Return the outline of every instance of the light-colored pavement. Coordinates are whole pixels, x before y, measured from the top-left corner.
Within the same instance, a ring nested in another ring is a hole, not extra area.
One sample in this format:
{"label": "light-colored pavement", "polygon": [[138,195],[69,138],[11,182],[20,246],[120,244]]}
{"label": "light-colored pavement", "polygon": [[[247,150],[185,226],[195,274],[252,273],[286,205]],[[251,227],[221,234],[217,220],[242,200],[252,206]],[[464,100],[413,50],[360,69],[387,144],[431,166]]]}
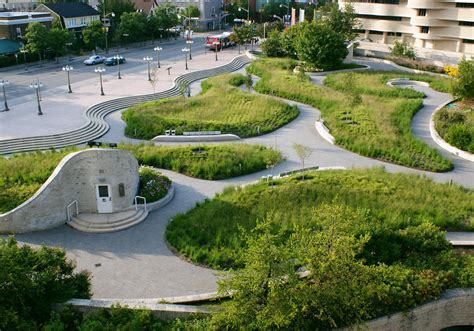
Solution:
{"label": "light-colored pavement", "polygon": [[[211,292],[216,289],[216,276],[213,271],[192,265],[175,256],[166,246],[164,236],[166,225],[175,214],[183,212],[193,207],[196,203],[212,197],[228,185],[244,184],[259,179],[263,175],[269,174],[270,170],[236,178],[219,181],[208,181],[190,178],[173,172],[163,170],[176,184],[176,195],[171,203],[158,211],[151,213],[147,220],[137,226],[121,232],[97,235],[82,233],[63,226],[54,230],[16,236],[22,242],[32,244],[43,244],[65,248],[69,256],[77,261],[78,268],[91,270],[93,276],[92,283],[95,298],[147,298],[182,295]],[[473,165],[460,162],[452,155],[445,155],[455,161],[456,167],[454,171],[444,174],[428,173],[386,163],[361,156],[329,144],[318,135],[314,127],[314,122],[319,116],[319,112],[310,106],[297,103],[289,102],[298,106],[301,113],[295,120],[272,133],[259,137],[241,140],[241,142],[256,143],[278,148],[288,159],[272,169],[274,174],[299,168],[301,165],[293,149],[293,143],[300,143],[311,147],[313,153],[306,162],[306,166],[326,166],[363,167],[384,166],[389,172],[402,172],[424,174],[436,181],[443,182],[453,181],[467,187],[474,187]],[[413,121],[414,134],[429,142],[429,136],[426,118],[436,105],[450,96],[427,89],[426,106]],[[107,118],[112,127],[109,138],[120,142],[120,133],[124,126],[118,112]],[[106,135],[103,140],[108,140]]]}

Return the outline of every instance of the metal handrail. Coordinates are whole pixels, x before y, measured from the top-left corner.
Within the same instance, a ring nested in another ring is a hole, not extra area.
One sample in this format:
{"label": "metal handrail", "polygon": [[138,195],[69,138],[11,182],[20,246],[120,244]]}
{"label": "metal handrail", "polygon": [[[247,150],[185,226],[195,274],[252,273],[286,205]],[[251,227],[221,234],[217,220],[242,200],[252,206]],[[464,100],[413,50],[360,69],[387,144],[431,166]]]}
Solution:
{"label": "metal handrail", "polygon": [[70,204],[68,204],[66,208],[67,216],[67,221],[70,222],[72,217],[69,210],[71,206],[75,204],[76,208],[75,207],[76,211],[76,215],[80,214],[79,213],[78,203],[77,200],[72,201]]}
{"label": "metal handrail", "polygon": [[135,204],[135,209],[138,210],[138,205],[137,201],[138,199],[142,199],[144,203],[143,202],[144,210],[146,213],[147,211],[147,201],[145,197],[141,196],[137,196],[139,195],[135,196],[134,200]]}

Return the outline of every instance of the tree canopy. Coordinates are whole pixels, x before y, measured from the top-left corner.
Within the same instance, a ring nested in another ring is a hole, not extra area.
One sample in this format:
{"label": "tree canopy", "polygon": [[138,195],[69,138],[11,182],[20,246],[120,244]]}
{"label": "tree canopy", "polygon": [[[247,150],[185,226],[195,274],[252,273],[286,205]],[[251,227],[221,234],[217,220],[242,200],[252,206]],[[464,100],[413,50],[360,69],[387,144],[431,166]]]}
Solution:
{"label": "tree canopy", "polygon": [[82,30],[83,39],[85,44],[89,47],[94,49],[99,46],[103,45],[105,41],[105,37],[102,24],[100,21],[92,21],[89,25]]}

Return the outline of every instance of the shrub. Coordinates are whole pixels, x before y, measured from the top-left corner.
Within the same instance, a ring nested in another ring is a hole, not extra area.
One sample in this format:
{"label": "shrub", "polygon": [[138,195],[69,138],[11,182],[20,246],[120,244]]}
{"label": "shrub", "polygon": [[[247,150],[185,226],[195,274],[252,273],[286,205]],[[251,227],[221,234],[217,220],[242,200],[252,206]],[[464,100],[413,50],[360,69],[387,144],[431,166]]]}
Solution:
{"label": "shrub", "polygon": [[36,250],[27,245],[19,246],[13,237],[8,239],[0,239],[0,263],[1,267],[0,278],[0,323],[1,330],[30,330],[37,329],[48,319],[54,304],[64,302],[72,298],[89,298],[91,294],[89,273],[84,272],[74,273],[75,264],[67,259],[64,251],[57,248],[42,247]]}
{"label": "shrub", "polygon": [[452,84],[451,91],[453,95],[460,97],[464,99],[474,99],[474,60],[466,60],[464,57],[458,65],[458,72]]}
{"label": "shrub", "polygon": [[393,48],[390,48],[391,54],[397,57],[405,57],[411,59],[415,59],[416,55],[415,50],[411,46],[404,42],[399,41],[395,41]]}
{"label": "shrub", "polygon": [[473,153],[474,151],[474,128],[468,126],[463,124],[455,124],[450,126],[444,138],[448,143],[461,149]]}
{"label": "shrub", "polygon": [[140,181],[139,186],[139,195],[145,197],[148,202],[154,202],[159,200],[165,196],[171,186],[171,180],[167,177],[161,174],[157,169],[147,166],[141,166],[139,170]]}
{"label": "shrub", "polygon": [[457,102],[449,105],[438,111],[434,116],[435,127],[439,135],[448,143],[462,150],[472,153],[474,153],[474,112],[468,103]]}
{"label": "shrub", "polygon": [[268,34],[268,38],[262,43],[261,47],[263,51],[267,56],[274,57],[284,56],[286,54],[285,53],[282,47],[281,38],[282,33],[281,33],[277,30],[273,30]]}

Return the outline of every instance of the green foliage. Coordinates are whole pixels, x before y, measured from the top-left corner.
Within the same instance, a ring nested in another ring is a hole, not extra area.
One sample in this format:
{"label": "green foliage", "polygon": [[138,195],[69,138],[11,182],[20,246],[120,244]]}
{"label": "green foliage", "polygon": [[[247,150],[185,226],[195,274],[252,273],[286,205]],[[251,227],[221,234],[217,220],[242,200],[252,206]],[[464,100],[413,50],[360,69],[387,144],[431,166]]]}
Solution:
{"label": "green foliage", "polygon": [[138,160],[140,164],[173,170],[194,177],[212,180],[233,177],[255,172],[265,169],[269,161],[277,163],[283,159],[280,153],[271,149],[262,146],[241,144],[218,144],[220,145],[200,146],[171,147],[148,145],[121,145],[120,148],[130,150]]}
{"label": "green foliage", "polygon": [[41,54],[48,46],[48,29],[42,24],[38,22],[34,22],[27,25],[25,37],[26,41],[25,48],[30,52],[39,54],[41,61]]}
{"label": "green foliage", "polygon": [[73,262],[66,260],[66,254],[62,249],[43,247],[35,250],[26,245],[19,246],[13,237],[8,239],[0,239],[0,285],[0,329],[5,330],[31,330],[36,329],[47,320],[51,312],[53,304],[64,302],[72,298],[87,298],[91,297],[90,286],[90,277],[86,272],[74,273],[75,266]]}
{"label": "green foliage", "polygon": [[143,13],[133,12],[131,13],[124,13],[121,17],[120,23],[117,30],[118,35],[121,36],[124,34],[128,34],[130,40],[137,41],[144,39],[146,24],[146,17]]}
{"label": "green foliage", "polygon": [[89,25],[82,29],[82,34],[84,42],[89,49],[94,49],[99,46],[102,46],[105,42],[105,35],[103,30],[102,23],[99,21],[93,21],[89,23]]}
{"label": "green foliage", "polygon": [[157,6],[152,14],[157,17],[158,21],[157,23],[160,30],[164,30],[159,33],[167,32],[167,30],[177,25],[179,21],[177,15],[177,11],[176,7],[170,4],[161,4]]}
{"label": "green foliage", "polygon": [[395,41],[393,48],[390,48],[391,52],[392,55],[396,57],[405,57],[411,59],[415,59],[416,55],[415,50],[411,46],[404,42],[399,41]]}
{"label": "green foliage", "polygon": [[465,104],[459,102],[446,107],[445,107],[436,113],[434,118],[436,130],[445,141],[454,146],[462,150],[474,153],[474,109],[467,104]]}
{"label": "green foliage", "polygon": [[136,10],[134,3],[129,0],[99,0],[98,11],[103,14],[114,13],[115,15],[110,21],[113,30],[117,24],[119,24],[123,13],[128,13],[135,12]]}
{"label": "green foliage", "polygon": [[[394,163],[430,171],[446,171],[451,170],[453,166],[450,161],[445,159],[433,148],[428,147],[425,143],[413,137],[410,126],[411,120],[422,104],[421,94],[415,91],[396,89],[391,90],[385,83],[389,78],[403,77],[428,82],[433,88],[444,91],[449,85],[449,80],[444,78],[395,72],[360,72],[352,74],[353,80],[351,92],[346,85],[348,74],[339,74],[329,75],[325,81],[328,86],[322,87],[309,82],[302,81],[288,69],[292,68],[295,63],[287,59],[266,58],[252,63],[248,70],[261,78],[254,86],[255,90],[261,93],[274,95],[312,105],[320,110],[325,121],[337,143],[347,149],[360,154]],[[359,95],[360,99],[354,103],[353,93]]]}
{"label": "green foliage", "polygon": [[474,60],[467,60],[463,58],[458,65],[458,73],[453,82],[451,90],[452,94],[461,98],[468,100],[474,100]]}
{"label": "green foliage", "polygon": [[325,70],[331,69],[341,64],[343,59],[347,56],[348,52],[343,37],[326,24],[310,23],[312,24],[302,24],[301,30],[295,42],[295,47],[299,59],[316,68],[319,68]]}
{"label": "green foliage", "polygon": [[62,158],[73,150],[68,149],[60,152],[40,152],[17,155],[10,158],[0,158],[0,213],[6,212],[18,206],[32,196],[48,178]]}
{"label": "green foliage", "polygon": [[[176,216],[167,228],[166,238],[181,254],[198,263],[204,263],[213,268],[224,269],[244,265],[238,260],[246,243],[240,233],[240,228],[248,230],[254,228],[257,220],[265,219],[269,213],[275,218],[282,229],[292,229],[299,226],[310,227],[314,209],[321,205],[342,204],[357,212],[355,234],[361,234],[370,230],[378,232],[371,237],[381,250],[370,250],[364,255],[368,260],[372,253],[376,261],[393,262],[398,259],[408,257],[412,244],[406,244],[410,240],[407,235],[397,231],[428,222],[445,229],[474,229],[474,192],[452,185],[438,184],[422,177],[403,174],[389,174],[380,169],[363,170],[359,169],[347,171],[330,171],[307,173],[303,182],[303,175],[273,181],[272,187],[266,183],[238,188],[229,188],[212,200],[200,204],[187,213]],[[347,218],[346,223],[356,216]],[[388,249],[383,249],[385,243]]]}
{"label": "green foliage", "polygon": [[[245,234],[247,247],[242,255],[243,269],[234,272],[220,283],[219,290],[223,293],[232,293],[232,300],[225,303],[212,316],[211,323],[215,329],[238,329],[244,326],[249,329],[324,330],[353,325],[372,318],[413,307],[437,296],[449,287],[456,286],[458,278],[464,276],[453,265],[453,255],[443,233],[429,223],[403,230],[410,233],[407,237],[422,246],[411,245],[410,253],[423,255],[427,248],[434,249],[428,251],[430,255],[435,255],[449,265],[441,267],[433,263],[416,268],[403,263],[368,265],[357,256],[365,251],[373,230],[360,228],[360,215],[338,204],[315,209],[310,215],[311,219],[309,226],[297,226],[291,230],[279,229],[279,218],[269,214],[265,221],[257,223],[255,228]],[[460,257],[457,262],[466,266],[472,258]],[[396,243],[395,237],[387,243]],[[360,230],[359,234],[354,234],[354,229]]]}
{"label": "green foliage", "polygon": [[281,34],[278,30],[273,30],[268,33],[268,35],[267,39],[263,42],[261,46],[264,53],[268,56],[273,57],[277,57],[284,56],[285,54],[282,48],[281,39]]}
{"label": "green foliage", "polygon": [[60,28],[53,28],[48,32],[47,39],[48,45],[51,49],[55,51],[57,57],[65,52],[66,44],[67,43],[72,39],[72,37],[71,33],[67,30]]}
{"label": "green foliage", "polygon": [[351,3],[346,3],[342,11],[339,7],[337,3],[328,3],[327,5],[322,7],[322,13],[326,16],[325,23],[330,28],[335,32],[342,36],[346,40],[353,40],[358,34],[354,31],[360,28],[360,25],[357,19],[356,14],[353,7]]}
{"label": "green foliage", "polygon": [[182,22],[184,25],[185,16],[188,17],[200,17],[200,11],[198,7],[194,5],[189,5],[191,6],[187,6],[180,11],[180,12],[183,16],[182,17]]}
{"label": "green foliage", "polygon": [[171,180],[167,177],[161,174],[159,171],[152,167],[146,166],[141,166],[139,170],[140,183],[139,184],[139,191],[138,195],[145,197],[148,203],[157,201],[164,197],[167,193],[171,185]]}
{"label": "green foliage", "polygon": [[203,89],[201,94],[190,98],[185,102],[179,97],[165,99],[146,103],[132,107],[125,111],[122,116],[127,125],[124,133],[128,136],[149,139],[162,134],[169,129],[175,129],[177,134],[187,131],[218,131],[235,134],[244,137],[254,136],[270,132],[293,120],[298,114],[297,108],[267,97],[248,93],[232,85],[231,80],[240,79],[238,75],[227,74],[205,80],[202,84]]}

